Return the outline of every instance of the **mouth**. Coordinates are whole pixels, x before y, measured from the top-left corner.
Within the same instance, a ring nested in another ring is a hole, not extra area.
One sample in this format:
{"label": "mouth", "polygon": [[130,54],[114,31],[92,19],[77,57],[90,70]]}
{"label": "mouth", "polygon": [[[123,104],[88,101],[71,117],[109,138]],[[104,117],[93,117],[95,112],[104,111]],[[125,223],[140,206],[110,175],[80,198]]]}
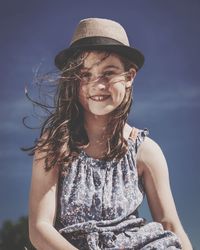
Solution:
{"label": "mouth", "polygon": [[103,101],[108,100],[106,99],[110,98],[110,95],[96,95],[94,96],[93,96],[88,97],[94,101],[100,102]]}

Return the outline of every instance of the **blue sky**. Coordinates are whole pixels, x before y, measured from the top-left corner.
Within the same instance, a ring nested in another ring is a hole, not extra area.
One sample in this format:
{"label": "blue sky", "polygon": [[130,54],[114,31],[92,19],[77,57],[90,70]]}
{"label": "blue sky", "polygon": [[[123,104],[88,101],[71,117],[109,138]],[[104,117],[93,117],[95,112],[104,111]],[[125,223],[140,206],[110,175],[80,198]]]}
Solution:
{"label": "blue sky", "polygon": [[[74,29],[80,19],[91,17],[101,17],[108,18],[118,21],[126,28],[131,44],[143,51],[146,59],[143,69],[139,72],[134,84],[134,100],[129,122],[134,126],[141,128],[147,127],[150,131],[150,137],[160,145],[168,162],[172,190],[179,214],[184,227],[195,246],[199,246],[200,199],[198,194],[200,190],[199,171],[200,163],[199,157],[200,141],[199,129],[200,121],[200,90],[199,79],[200,31],[199,27],[200,19],[200,3],[196,0],[191,1],[173,0],[164,1],[160,0],[92,1],[50,1],[27,1],[23,0],[13,1],[2,0],[0,14],[0,28],[1,32],[0,45],[1,54],[0,95],[0,113],[1,117],[0,128],[0,192],[1,200],[0,224],[6,219],[16,220],[19,216],[27,214],[28,196],[31,172],[31,158],[19,150],[20,146],[29,146],[37,135],[39,131],[30,131],[23,127],[21,120],[24,116],[31,114],[32,110],[31,104],[27,101],[24,95],[24,86],[28,85],[30,89],[33,89],[32,83],[34,71],[41,62],[44,70],[55,69],[53,63],[55,54],[68,45]],[[141,215],[150,219],[145,203],[141,210]]]}

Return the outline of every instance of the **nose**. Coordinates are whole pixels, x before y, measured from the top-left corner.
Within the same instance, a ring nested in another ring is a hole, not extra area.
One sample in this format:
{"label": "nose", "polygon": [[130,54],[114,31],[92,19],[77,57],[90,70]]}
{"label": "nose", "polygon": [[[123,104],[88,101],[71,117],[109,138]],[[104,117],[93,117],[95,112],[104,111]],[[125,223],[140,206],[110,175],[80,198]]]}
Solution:
{"label": "nose", "polygon": [[100,76],[101,77],[96,77],[95,81],[94,79],[92,83],[92,84],[94,88],[96,88],[100,90],[103,90],[107,88],[107,84],[105,80]]}
{"label": "nose", "polygon": [[98,90],[102,90],[106,89],[106,83],[101,82],[97,82],[96,84],[96,88],[100,89]]}

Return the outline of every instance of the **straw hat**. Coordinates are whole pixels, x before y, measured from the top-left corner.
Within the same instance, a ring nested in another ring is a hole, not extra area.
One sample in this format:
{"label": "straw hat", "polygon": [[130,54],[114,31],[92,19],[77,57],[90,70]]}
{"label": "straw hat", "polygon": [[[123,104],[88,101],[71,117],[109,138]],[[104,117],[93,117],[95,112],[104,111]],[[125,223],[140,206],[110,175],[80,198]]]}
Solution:
{"label": "straw hat", "polygon": [[119,54],[133,62],[139,69],[143,66],[144,62],[144,56],[140,51],[135,48],[130,46],[128,38],[126,32],[122,26],[118,23],[114,21],[108,19],[98,18],[88,18],[80,21],[75,31],[71,42],[69,47],[61,51],[56,55],[55,60],[55,64],[58,68],[62,70],[65,65],[67,61],[77,50],[79,51],[90,49],[99,49],[108,50]]}

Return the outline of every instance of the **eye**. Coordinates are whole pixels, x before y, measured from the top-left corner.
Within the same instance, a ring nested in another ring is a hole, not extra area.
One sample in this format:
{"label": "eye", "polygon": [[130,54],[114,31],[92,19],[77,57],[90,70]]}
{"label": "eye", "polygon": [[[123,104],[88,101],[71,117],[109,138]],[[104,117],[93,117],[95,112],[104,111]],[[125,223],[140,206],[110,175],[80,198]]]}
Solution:
{"label": "eye", "polygon": [[118,74],[114,71],[109,70],[109,71],[104,72],[103,74],[103,78],[107,78],[105,79],[110,80]]}
{"label": "eye", "polygon": [[81,72],[80,74],[80,78],[82,82],[88,82],[89,81],[91,77],[91,73],[89,72]]}
{"label": "eye", "polygon": [[107,71],[103,73],[103,76],[107,77],[111,76],[116,75],[116,72],[114,71]]}
{"label": "eye", "polygon": [[81,78],[85,78],[83,77],[87,78],[91,77],[91,73],[89,72],[82,72],[80,75]]}

